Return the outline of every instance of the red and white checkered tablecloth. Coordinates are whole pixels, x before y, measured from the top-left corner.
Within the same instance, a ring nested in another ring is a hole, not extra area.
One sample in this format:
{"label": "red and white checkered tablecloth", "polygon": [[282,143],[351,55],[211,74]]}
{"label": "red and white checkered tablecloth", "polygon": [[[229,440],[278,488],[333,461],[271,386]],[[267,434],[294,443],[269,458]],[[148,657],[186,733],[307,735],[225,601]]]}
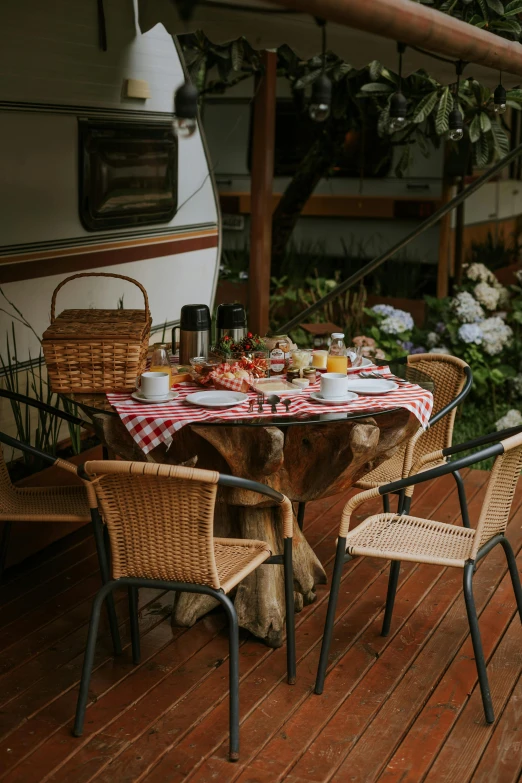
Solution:
{"label": "red and white checkered tablecloth", "polygon": [[[185,402],[187,395],[197,391],[203,391],[201,387],[191,383],[183,383],[178,386],[179,396],[170,403],[161,405],[141,404],[126,394],[108,393],[107,398],[116,410],[125,426],[145,454],[162,443],[169,445],[175,432],[187,424],[209,422],[256,419],[266,416],[268,426],[272,417],[270,406],[265,402],[264,414],[259,413],[255,404],[253,413],[249,413],[249,401],[257,397],[253,391],[244,403],[229,409],[210,409],[197,407]],[[428,423],[433,405],[433,395],[416,384],[402,384],[397,390],[381,396],[361,396],[349,403],[341,404],[327,404],[315,403],[309,397],[311,391],[319,391],[320,379],[301,394],[293,395],[288,413],[281,402],[277,407],[277,418],[292,418],[331,413],[343,413],[376,412],[401,407],[413,413],[424,428]],[[388,368],[379,368],[385,378],[389,373]]]}

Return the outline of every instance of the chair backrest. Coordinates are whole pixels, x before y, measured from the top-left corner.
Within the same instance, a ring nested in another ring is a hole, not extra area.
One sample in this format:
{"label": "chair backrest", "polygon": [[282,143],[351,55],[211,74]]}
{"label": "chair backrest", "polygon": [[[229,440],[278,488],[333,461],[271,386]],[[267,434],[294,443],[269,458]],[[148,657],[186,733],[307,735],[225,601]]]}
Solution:
{"label": "chair backrest", "polygon": [[195,583],[219,589],[220,585],[215,559],[213,537],[214,511],[219,473],[188,467],[117,461],[91,461],[84,465],[85,472],[90,476],[99,505],[110,536],[113,577],[118,578],[125,576]]}
{"label": "chair backrest", "polygon": [[481,547],[494,536],[505,531],[508,522],[515,491],[522,468],[522,433],[516,435],[501,442],[504,447],[504,453],[496,458],[492,470],[477,526],[472,555],[473,559]]}
{"label": "chair backrest", "polygon": [[[465,370],[468,366],[465,362],[456,357],[444,354],[416,354],[408,357],[408,365],[423,372],[431,377],[435,383],[434,397],[433,416],[449,404],[459,395],[463,388],[466,380]],[[456,411],[455,407],[422,435],[416,445],[413,462],[425,454],[442,449],[451,445]]]}

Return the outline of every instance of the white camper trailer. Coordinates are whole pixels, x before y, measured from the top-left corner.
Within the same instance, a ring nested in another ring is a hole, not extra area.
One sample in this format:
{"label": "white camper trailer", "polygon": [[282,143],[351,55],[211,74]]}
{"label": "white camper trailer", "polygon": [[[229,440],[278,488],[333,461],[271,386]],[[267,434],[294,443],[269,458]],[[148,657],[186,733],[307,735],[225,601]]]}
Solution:
{"label": "white camper trailer", "polygon": [[[112,0],[104,5],[82,0],[57,0],[51,4],[32,0],[8,0],[1,8],[3,42],[0,53],[0,287],[40,336],[48,325],[51,296],[58,283],[70,274],[99,271],[128,275],[143,283],[149,294],[154,332],[178,319],[182,304],[195,301],[212,305],[217,280],[220,243],[219,208],[204,139],[199,130],[189,139],[177,139],[172,131],[173,92],[184,80],[183,67],[173,39],[160,24],[141,35],[133,0]],[[119,280],[94,277],[71,282],[61,293],[56,307],[89,307],[114,308],[123,295],[125,307],[142,307],[139,290]],[[19,360],[39,354],[37,337],[15,320]],[[0,315],[0,351],[15,314],[4,298]]]}

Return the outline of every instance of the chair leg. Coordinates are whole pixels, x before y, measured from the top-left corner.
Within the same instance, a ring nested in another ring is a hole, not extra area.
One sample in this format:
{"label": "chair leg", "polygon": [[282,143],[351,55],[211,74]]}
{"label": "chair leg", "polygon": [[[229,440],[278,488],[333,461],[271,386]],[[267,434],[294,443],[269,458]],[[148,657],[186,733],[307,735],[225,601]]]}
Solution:
{"label": "chair leg", "polygon": [[511,578],[516,600],[518,611],[522,623],[522,589],[520,577],[515,556],[509,540],[504,537],[500,542],[504,550]]}
{"label": "chair leg", "polygon": [[87,641],[83,665],[82,674],[73,731],[74,736],[79,737],[82,735],[90,681],[94,659],[95,649],[101,610],[102,605],[107,595],[115,584],[114,582],[105,585],[99,590],[95,597],[92,608]]}
{"label": "chair leg", "polygon": [[472,561],[465,564],[464,572],[463,585],[465,602],[479,681],[486,721],[489,725],[494,722],[494,713],[488,680],[485,660],[482,645],[472,587],[472,581],[475,564]]}
{"label": "chair leg", "polygon": [[294,595],[293,570],[292,561],[292,538],[284,538],[284,578],[285,596],[286,628],[287,662],[287,680],[290,685],[295,684],[296,678],[296,658],[295,635],[295,618]]}
{"label": "chair leg", "polygon": [[315,687],[315,694],[321,694],[323,691],[330,647],[334,624],[336,608],[340,586],[341,577],[346,555],[346,537],[338,538],[336,555],[332,578],[327,614],[323,636],[320,658]]}
{"label": "chair leg", "polygon": [[389,495],[383,495],[383,507],[384,513],[390,513],[390,500]]}
{"label": "chair leg", "polygon": [[[93,528],[99,563],[102,580],[103,585],[109,582],[110,576],[106,549],[104,540],[103,525],[97,511],[92,511]],[[111,592],[107,596],[106,603],[109,623],[115,656],[122,653],[121,641],[119,633],[117,616],[113,596]]]}
{"label": "chair leg", "polygon": [[140,664],[141,653],[140,648],[140,639],[138,613],[138,588],[134,586],[129,586],[128,589],[129,616],[130,620],[130,628],[132,651],[133,664]]}
{"label": "chair leg", "polygon": [[304,502],[299,502],[298,504],[297,519],[298,527],[302,532],[303,528],[305,513],[306,503]]}
{"label": "chair leg", "polygon": [[239,634],[237,614],[233,602],[223,593],[215,593],[216,596],[223,606],[228,616],[229,640],[229,729],[230,733],[229,746],[229,760],[234,762],[238,760],[239,756]]}
{"label": "chair leg", "polygon": [[469,517],[466,495],[465,490],[464,483],[459,471],[454,471],[453,475],[457,485],[458,494],[461,511],[461,514],[464,527],[469,528],[471,527]]}
{"label": "chair leg", "polygon": [[381,636],[385,637],[389,634],[391,623],[395,599],[400,570],[400,561],[391,561],[386,603],[385,611],[381,633]]}
{"label": "chair leg", "polygon": [[0,581],[2,578],[5,567],[6,557],[12,529],[12,521],[7,521],[3,523],[3,527],[2,534],[0,542]]}

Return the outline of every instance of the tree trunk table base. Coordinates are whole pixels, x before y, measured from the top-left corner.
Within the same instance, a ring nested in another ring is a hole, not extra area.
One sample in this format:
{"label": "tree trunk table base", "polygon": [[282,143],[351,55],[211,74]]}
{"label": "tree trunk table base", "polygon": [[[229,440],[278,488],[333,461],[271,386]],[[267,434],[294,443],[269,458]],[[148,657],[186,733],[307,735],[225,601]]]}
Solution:
{"label": "tree trunk table base", "polygon": [[[348,489],[362,476],[390,457],[419,427],[417,419],[405,410],[400,410],[362,419],[343,419],[288,426],[187,425],[176,433],[170,446],[163,445],[145,455],[139,451],[118,417],[98,414],[94,417],[95,425],[105,444],[122,458],[173,464],[193,465],[258,481],[286,494],[293,501],[308,501],[336,494]],[[262,565],[237,586],[234,598],[239,624],[274,648],[282,645],[285,625],[283,565]],[[267,541],[273,554],[283,552],[282,519],[279,507],[264,496],[236,489],[220,488],[216,505],[215,536],[249,538]],[[294,519],[293,559],[296,612],[315,600],[315,585],[326,583],[326,573]],[[176,593],[172,618],[175,625],[190,626],[218,604],[210,598],[188,593]]]}

